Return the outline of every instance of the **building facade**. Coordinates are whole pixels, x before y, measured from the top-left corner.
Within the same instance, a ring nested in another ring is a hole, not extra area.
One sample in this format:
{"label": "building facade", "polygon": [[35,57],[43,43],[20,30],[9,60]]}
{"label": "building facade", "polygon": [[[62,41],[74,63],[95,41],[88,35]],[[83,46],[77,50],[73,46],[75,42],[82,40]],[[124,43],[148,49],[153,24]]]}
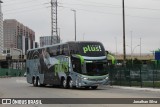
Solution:
{"label": "building facade", "polygon": [[[54,37],[50,36],[43,36],[41,37],[40,38],[40,47],[42,47],[48,45],[59,43],[60,39],[59,36],[57,39],[57,36],[52,36]],[[54,41],[51,41],[51,37],[52,39]],[[58,42],[57,43],[57,41],[58,41]],[[51,43],[52,42],[54,43]]]}
{"label": "building facade", "polygon": [[3,37],[3,16],[1,8],[1,3],[4,3],[0,0],[0,55],[3,51],[4,46],[2,45],[4,45],[3,40],[4,42]]}
{"label": "building facade", "polygon": [[3,23],[3,30],[4,34],[3,38],[5,42],[4,43],[4,48],[14,48],[21,49],[23,54],[26,54],[26,51],[29,49],[34,48],[35,44],[34,46],[35,40],[35,32],[31,29],[26,26],[25,26],[21,23],[14,19],[5,19]]}

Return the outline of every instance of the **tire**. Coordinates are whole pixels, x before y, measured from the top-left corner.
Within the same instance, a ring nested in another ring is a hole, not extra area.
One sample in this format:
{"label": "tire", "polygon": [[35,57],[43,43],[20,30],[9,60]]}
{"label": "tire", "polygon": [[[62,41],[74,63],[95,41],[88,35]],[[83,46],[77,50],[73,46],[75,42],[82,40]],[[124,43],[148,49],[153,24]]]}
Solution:
{"label": "tire", "polygon": [[66,79],[63,79],[62,82],[62,87],[64,88],[68,88]]}
{"label": "tire", "polygon": [[34,87],[36,87],[36,79],[34,77],[32,81],[34,82],[32,82]]}
{"label": "tire", "polygon": [[71,78],[69,81],[69,88],[71,88],[72,90],[73,86],[73,82]]}
{"label": "tire", "polygon": [[40,81],[40,79],[38,77],[36,80],[36,85],[40,87],[41,86]]}
{"label": "tire", "polygon": [[98,86],[91,86],[92,89],[97,89]]}

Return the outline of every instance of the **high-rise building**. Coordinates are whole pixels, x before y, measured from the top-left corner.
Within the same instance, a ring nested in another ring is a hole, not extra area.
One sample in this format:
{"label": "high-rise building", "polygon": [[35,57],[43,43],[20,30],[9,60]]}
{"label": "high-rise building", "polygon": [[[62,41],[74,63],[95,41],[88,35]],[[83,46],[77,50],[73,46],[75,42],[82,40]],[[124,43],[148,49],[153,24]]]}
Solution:
{"label": "high-rise building", "polygon": [[[56,43],[59,43],[60,40],[60,38],[58,37],[58,40],[57,40],[57,36],[42,36],[42,37],[40,37],[40,47],[46,46],[46,45],[56,44]],[[53,41],[51,41],[51,37]],[[50,43],[53,42],[53,43]],[[57,41],[58,41],[58,42]]]}
{"label": "high-rise building", "polygon": [[3,41],[3,16],[1,8],[1,3],[4,3],[0,0],[0,55],[2,52],[4,47],[3,44],[4,46]]}
{"label": "high-rise building", "polygon": [[26,51],[29,49],[34,48],[35,44],[34,46],[35,41],[34,43],[35,39],[35,32],[31,29],[26,26],[25,26],[21,23],[14,19],[5,19],[3,23],[4,40],[5,41],[4,44],[4,48],[17,48],[22,50],[23,54],[26,54]]}

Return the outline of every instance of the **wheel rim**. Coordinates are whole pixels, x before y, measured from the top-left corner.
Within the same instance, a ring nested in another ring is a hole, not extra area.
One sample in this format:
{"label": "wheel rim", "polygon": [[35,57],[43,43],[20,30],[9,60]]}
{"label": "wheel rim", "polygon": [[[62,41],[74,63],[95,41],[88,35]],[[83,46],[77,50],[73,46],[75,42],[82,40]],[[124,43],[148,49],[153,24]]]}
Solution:
{"label": "wheel rim", "polygon": [[69,82],[69,87],[72,88],[73,88],[73,81],[71,79]]}
{"label": "wheel rim", "polygon": [[38,80],[38,86],[40,86],[40,80],[38,78],[37,82]]}
{"label": "wheel rim", "polygon": [[36,86],[36,79],[33,80],[33,85]]}
{"label": "wheel rim", "polygon": [[66,80],[64,78],[63,83],[63,87],[66,88]]}

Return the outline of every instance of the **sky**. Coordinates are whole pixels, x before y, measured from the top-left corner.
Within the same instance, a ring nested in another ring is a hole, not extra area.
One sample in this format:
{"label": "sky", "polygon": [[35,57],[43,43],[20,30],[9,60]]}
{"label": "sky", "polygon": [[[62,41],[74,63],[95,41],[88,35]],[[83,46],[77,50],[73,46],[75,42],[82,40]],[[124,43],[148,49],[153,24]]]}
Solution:
{"label": "sky", "polygon": [[[109,52],[121,54],[123,53],[123,32],[122,9],[122,0],[58,0],[58,28],[60,28],[60,36],[63,42],[70,41],[74,41],[74,13],[70,10],[72,9],[76,10],[77,36],[77,41],[98,41],[102,42],[106,50],[111,51]],[[150,51],[157,50],[160,46],[160,0],[124,0],[125,4],[125,19],[126,49],[126,53],[129,54],[131,53],[131,48],[133,54],[140,54],[140,48],[142,53],[153,53]],[[35,31],[36,41],[39,42],[39,36],[46,36],[51,35],[51,17],[50,0],[3,0],[2,7],[3,19],[15,19],[26,26],[27,26]],[[140,39],[141,41],[141,48],[140,47]],[[130,44],[132,40],[132,45]]]}

